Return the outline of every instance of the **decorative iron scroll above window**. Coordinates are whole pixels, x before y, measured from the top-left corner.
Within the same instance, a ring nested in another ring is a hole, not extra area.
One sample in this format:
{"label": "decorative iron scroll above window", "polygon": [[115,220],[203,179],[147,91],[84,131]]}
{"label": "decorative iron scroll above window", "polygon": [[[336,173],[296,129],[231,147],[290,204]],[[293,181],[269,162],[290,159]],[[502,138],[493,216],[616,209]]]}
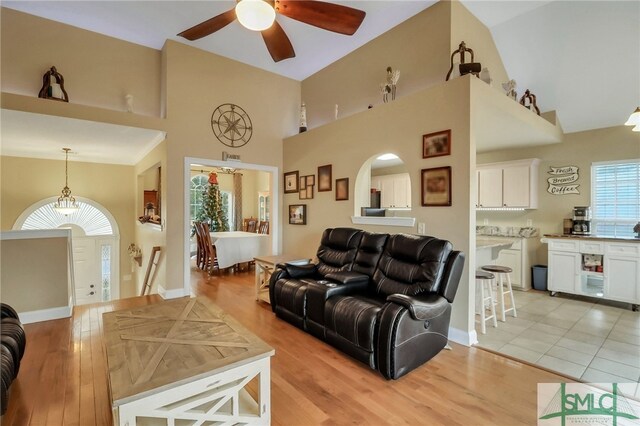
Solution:
{"label": "decorative iron scroll above window", "polygon": [[64,77],[56,70],[55,66],[52,66],[49,71],[46,72],[43,77],[43,86],[39,93],[38,98],[51,99],[60,101],[69,102],[68,95],[64,87]]}

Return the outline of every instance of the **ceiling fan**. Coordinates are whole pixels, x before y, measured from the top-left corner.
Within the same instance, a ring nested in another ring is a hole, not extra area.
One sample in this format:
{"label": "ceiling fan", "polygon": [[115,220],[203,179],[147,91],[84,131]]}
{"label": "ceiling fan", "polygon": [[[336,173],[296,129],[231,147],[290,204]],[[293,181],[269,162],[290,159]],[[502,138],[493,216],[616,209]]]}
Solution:
{"label": "ceiling fan", "polygon": [[352,35],[356,32],[366,15],[364,11],[336,4],[312,0],[237,0],[236,7],[190,28],[177,35],[192,41],[207,36],[223,28],[237,19],[242,25],[251,30],[260,31],[269,52],[275,62],[295,57],[294,49],[287,35],[275,19],[277,13],[310,25],[330,31],[346,35]]}

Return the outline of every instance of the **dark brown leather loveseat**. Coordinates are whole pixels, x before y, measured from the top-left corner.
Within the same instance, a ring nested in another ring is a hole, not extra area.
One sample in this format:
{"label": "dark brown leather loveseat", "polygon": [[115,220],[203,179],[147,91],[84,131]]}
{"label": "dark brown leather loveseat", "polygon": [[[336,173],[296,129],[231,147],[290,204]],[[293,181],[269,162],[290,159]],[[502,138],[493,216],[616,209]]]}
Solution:
{"label": "dark brown leather loveseat", "polygon": [[332,228],[324,231],[317,253],[317,263],[301,266],[280,264],[270,279],[270,297],[272,308],[277,316],[329,343],[381,373],[386,379],[397,379],[435,356],[447,344],[451,307],[464,266],[464,253],[453,250],[450,242],[432,237],[403,234],[378,234],[350,228]]}

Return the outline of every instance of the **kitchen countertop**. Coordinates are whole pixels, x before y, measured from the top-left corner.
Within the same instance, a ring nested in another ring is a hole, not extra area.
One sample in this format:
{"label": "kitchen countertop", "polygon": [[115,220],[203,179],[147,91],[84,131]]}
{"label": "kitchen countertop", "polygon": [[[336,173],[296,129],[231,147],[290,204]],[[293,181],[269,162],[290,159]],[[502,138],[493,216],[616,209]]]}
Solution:
{"label": "kitchen countertop", "polygon": [[611,241],[630,242],[635,242],[640,243],[640,239],[632,237],[616,237],[608,236],[586,235],[560,234],[544,234],[544,238],[555,239],[572,239],[595,240]]}
{"label": "kitchen countertop", "polygon": [[476,238],[476,250],[481,249],[485,249],[503,247],[508,247],[512,245],[514,241],[517,237],[508,238],[504,237],[499,238],[501,239],[495,238]]}

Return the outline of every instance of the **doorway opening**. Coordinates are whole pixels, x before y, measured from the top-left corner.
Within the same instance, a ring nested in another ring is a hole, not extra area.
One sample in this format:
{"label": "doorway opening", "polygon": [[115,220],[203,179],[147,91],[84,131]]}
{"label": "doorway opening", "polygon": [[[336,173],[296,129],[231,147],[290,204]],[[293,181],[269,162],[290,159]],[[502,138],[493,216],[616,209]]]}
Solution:
{"label": "doorway opening", "polygon": [[[279,192],[279,167],[237,162],[232,162],[198,158],[185,157],[184,164],[184,206],[183,227],[184,249],[183,274],[184,280],[184,295],[190,294],[191,288],[190,280],[192,251],[196,250],[192,243],[192,219],[194,211],[194,207],[197,202],[193,179],[197,176],[207,176],[207,173],[199,171],[212,169],[225,170],[232,168],[247,173],[257,174],[255,186],[249,192],[249,187],[244,188],[237,193],[236,189],[229,192],[228,197],[231,202],[227,217],[231,225],[229,229],[241,230],[242,218],[247,215],[262,217],[269,221],[270,255],[279,253],[281,242]],[[255,214],[248,206],[255,206]],[[237,196],[242,197],[241,200],[233,200]],[[267,187],[269,191],[262,191],[263,187]],[[219,178],[225,172],[219,172]],[[260,179],[262,175],[267,179]]]}
{"label": "doorway opening", "polygon": [[27,208],[18,218],[13,226],[13,230],[24,230],[69,228],[72,232],[72,240],[74,273],[74,304],[78,305],[119,299],[119,232],[117,223],[109,211],[97,202],[81,197],[76,197],[79,207],[77,211],[69,215],[64,215],[56,211],[52,206],[58,197],[51,197],[40,201]]}

